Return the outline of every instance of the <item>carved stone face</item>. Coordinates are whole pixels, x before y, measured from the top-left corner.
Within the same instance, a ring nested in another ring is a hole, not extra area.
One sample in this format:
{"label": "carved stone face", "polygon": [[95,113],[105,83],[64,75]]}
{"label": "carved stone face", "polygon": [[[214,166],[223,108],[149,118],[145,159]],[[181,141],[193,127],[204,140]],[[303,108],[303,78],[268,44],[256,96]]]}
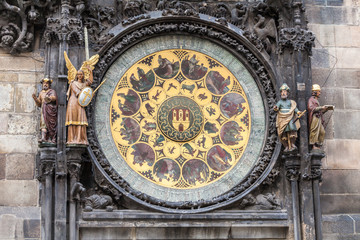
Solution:
{"label": "carved stone face", "polygon": [[14,37],[10,35],[3,35],[1,39],[2,46],[3,45],[8,47],[12,46],[12,45],[14,42]]}
{"label": "carved stone face", "polygon": [[286,98],[287,100],[288,95],[288,91],[286,90],[281,90],[281,99],[285,100]]}
{"label": "carved stone face", "polygon": [[78,81],[83,82],[84,80],[84,75],[83,70],[82,72],[81,70],[77,72],[77,77]]}
{"label": "carved stone face", "polygon": [[40,15],[39,11],[35,9],[31,9],[28,13],[28,19],[33,22],[38,21],[40,16]]}
{"label": "carved stone face", "polygon": [[43,82],[42,84],[42,88],[43,90],[47,90],[51,87],[50,86],[49,82],[45,81],[47,82]]}

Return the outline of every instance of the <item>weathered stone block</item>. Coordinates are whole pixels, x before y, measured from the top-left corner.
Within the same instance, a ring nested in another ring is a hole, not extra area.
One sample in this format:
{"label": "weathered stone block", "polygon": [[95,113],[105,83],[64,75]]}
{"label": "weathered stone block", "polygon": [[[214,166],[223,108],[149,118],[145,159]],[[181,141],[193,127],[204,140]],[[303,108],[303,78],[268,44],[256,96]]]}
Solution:
{"label": "weathered stone block", "polygon": [[306,5],[306,6],[311,5],[326,5],[326,0],[307,0],[305,1]]}
{"label": "weathered stone block", "polygon": [[120,239],[118,240],[127,239],[134,239],[133,235],[135,234],[135,228],[126,227],[128,228],[126,228],[120,227],[116,228],[80,228],[79,235],[80,235],[80,239],[95,240],[101,240]]}
{"label": "weathered stone block", "polygon": [[[344,92],[342,88],[322,88],[321,95],[319,99],[319,101],[321,105],[335,105],[336,109],[344,109]],[[328,113],[325,113],[325,119],[326,117],[326,116]],[[331,111],[328,112],[330,113]]]}
{"label": "weathered stone block", "polygon": [[354,221],[350,216],[346,215],[324,215],[322,221],[323,219],[323,231],[327,233],[347,234],[354,233]]}
{"label": "weathered stone block", "polygon": [[344,95],[345,109],[349,109],[360,110],[360,89],[344,89]]}
{"label": "weathered stone block", "polygon": [[359,82],[360,76],[360,71],[356,69],[336,69],[336,86],[341,87],[348,88],[346,87],[353,88],[360,88],[360,80]]}
{"label": "weathered stone block", "polygon": [[195,227],[176,227],[158,228],[154,228],[149,227],[145,228],[136,228],[136,239],[165,239],[205,239],[218,239],[216,240],[224,239],[228,239],[229,228],[227,227],[218,228],[210,227],[197,228]]}
{"label": "weathered stone block", "polygon": [[32,135],[0,135],[0,154],[3,153],[35,153],[37,150],[37,144],[36,137]]}
{"label": "weathered stone block", "polygon": [[0,205],[9,206],[36,206],[38,202],[38,184],[36,180],[0,180]]}
{"label": "weathered stone block", "polygon": [[34,154],[9,154],[7,155],[6,168],[6,179],[11,180],[30,180],[34,178],[35,157]]}
{"label": "weathered stone block", "polygon": [[9,115],[8,113],[0,113],[0,134],[6,134],[8,129],[8,125]]}
{"label": "weathered stone block", "polygon": [[0,83],[0,100],[1,98],[0,105],[0,111],[13,111],[14,105],[14,100],[13,102],[14,96],[14,87],[12,84],[6,83]]}
{"label": "weathered stone block", "polygon": [[233,227],[231,230],[231,238],[229,239],[264,239],[262,238],[269,239],[285,239],[286,237],[287,228],[279,227],[278,228],[272,227],[267,227],[269,228],[263,227],[252,227],[248,226],[250,227],[238,227],[240,228]]}
{"label": "weathered stone block", "polygon": [[360,111],[350,111],[338,109],[337,108],[334,112],[333,116],[334,124],[334,136],[335,138],[346,139],[360,139],[360,132],[359,123],[360,115]]}
{"label": "weathered stone block", "polygon": [[18,80],[18,74],[14,73],[0,73],[0,82],[9,82],[9,83],[13,82],[17,82]]}
{"label": "weathered stone block", "polygon": [[336,67],[339,68],[360,68],[360,57],[359,59],[360,53],[360,48],[342,48],[338,47],[337,49],[336,47],[336,55],[338,59],[338,61]]}
{"label": "weathered stone block", "polygon": [[37,120],[38,120],[35,116],[31,115],[21,115],[11,114],[9,115],[8,128],[8,133],[11,134],[20,134],[25,135],[32,134],[36,134],[36,129],[38,124]]}
{"label": "weathered stone block", "polygon": [[343,0],[327,0],[327,5],[330,6],[342,6],[343,4]]}
{"label": "weathered stone block", "polygon": [[360,193],[359,183],[358,181],[360,178],[360,170],[323,170],[323,181],[322,181],[320,189],[322,194],[327,193],[331,194],[332,193],[351,193],[353,194]]}
{"label": "weathered stone block", "polygon": [[0,239],[15,239],[16,235],[16,225],[17,221],[16,216],[12,215],[4,214],[5,215],[0,215]]}
{"label": "weathered stone block", "polygon": [[40,220],[38,219],[25,219],[23,224],[24,230],[23,229],[24,234],[24,238],[40,238]]}
{"label": "weathered stone block", "polygon": [[328,112],[325,116],[325,128],[326,126],[325,131],[325,139],[334,139],[334,124],[333,117],[329,115],[329,114]]}
{"label": "weathered stone block", "polygon": [[350,234],[329,234],[323,233],[323,239],[330,240],[359,240],[360,235]]}
{"label": "weathered stone block", "polygon": [[348,6],[352,7],[351,6],[355,7],[359,7],[360,5],[360,1],[358,0],[344,0],[344,6]]}
{"label": "weathered stone block", "polygon": [[329,57],[329,50],[325,48],[319,49],[321,48],[314,48],[313,51],[312,62],[311,62],[313,67],[316,68],[330,68]]}
{"label": "weathered stone block", "polygon": [[[360,195],[358,194],[355,195],[349,194],[345,195],[322,195],[320,196],[321,200],[321,206],[323,215],[324,214],[348,214],[359,213],[360,207]],[[345,233],[348,230],[344,230]]]}
{"label": "weathered stone block", "polygon": [[35,104],[31,94],[35,93],[35,88],[34,84],[16,84],[16,94],[15,99],[16,97],[15,106],[15,111],[18,112],[24,112],[29,113],[34,111],[35,109]]}
{"label": "weathered stone block", "polygon": [[351,216],[355,221],[355,232],[359,234],[360,234],[360,214],[355,214],[357,215],[351,215]]}
{"label": "weathered stone block", "polygon": [[355,47],[355,48],[360,46],[360,27],[358,26],[351,26],[335,25],[334,28],[335,34],[335,38],[336,46],[339,47]]}
{"label": "weathered stone block", "polygon": [[6,55],[8,56],[1,56],[0,59],[0,70],[10,71],[13,70],[17,71],[20,70],[24,70],[36,72],[40,70],[41,72],[43,69],[44,63],[42,62],[37,61],[29,57],[25,57],[13,56]]}
{"label": "weathered stone block", "polygon": [[331,69],[332,68],[314,68],[313,66],[312,71],[312,80],[313,84],[319,84],[320,86],[327,87],[334,87],[336,83],[336,71]]}
{"label": "weathered stone block", "polygon": [[0,154],[0,180],[5,179],[6,173],[6,158],[5,154]]}
{"label": "weathered stone block", "polygon": [[323,163],[323,167],[329,169],[360,169],[360,158],[358,157],[360,154],[360,140],[346,140],[337,139],[333,140],[325,140],[325,149],[327,157]]}
{"label": "weathered stone block", "polygon": [[20,83],[31,83],[40,84],[40,81],[43,77],[44,73],[40,71],[41,72],[29,73],[19,73],[18,75],[18,79]]}
{"label": "weathered stone block", "polygon": [[307,8],[307,10],[306,15],[309,21],[309,23],[330,24],[334,24],[355,25],[357,24],[357,11],[354,11],[354,9],[350,7],[333,7],[325,6],[327,7],[319,6],[312,6]]}
{"label": "weathered stone block", "polygon": [[[311,31],[315,34],[316,38],[322,46],[335,46],[335,42],[334,27],[333,25],[329,25],[313,24],[309,24],[308,26]],[[316,46],[319,47],[321,46]]]}

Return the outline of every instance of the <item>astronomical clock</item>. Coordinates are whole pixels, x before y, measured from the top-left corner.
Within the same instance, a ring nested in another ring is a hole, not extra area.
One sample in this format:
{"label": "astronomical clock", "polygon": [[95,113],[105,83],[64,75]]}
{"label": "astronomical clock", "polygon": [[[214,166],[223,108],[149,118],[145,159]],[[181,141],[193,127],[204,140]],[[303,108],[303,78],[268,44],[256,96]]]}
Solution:
{"label": "astronomical clock", "polygon": [[267,109],[261,84],[254,77],[253,72],[228,50],[210,41],[191,36],[170,36],[151,38],[129,49],[115,59],[103,73],[102,81],[106,81],[99,90],[93,108],[93,127],[95,139],[100,153],[97,157],[97,163],[114,187],[136,201],[149,207],[171,212],[182,211],[195,207],[199,209],[216,208],[241,198],[241,193],[252,187],[256,182],[261,180],[263,172],[258,173],[257,179],[251,179],[260,163],[265,171],[269,167],[271,152],[268,157],[268,166],[258,162],[262,159],[267,139]]}

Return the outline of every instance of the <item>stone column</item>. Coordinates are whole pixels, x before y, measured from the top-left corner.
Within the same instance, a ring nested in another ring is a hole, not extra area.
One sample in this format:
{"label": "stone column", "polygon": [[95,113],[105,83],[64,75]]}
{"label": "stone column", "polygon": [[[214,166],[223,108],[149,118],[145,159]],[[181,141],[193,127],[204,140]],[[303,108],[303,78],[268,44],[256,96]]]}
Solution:
{"label": "stone column", "polygon": [[77,200],[80,200],[78,195],[83,189],[82,185],[79,182],[80,173],[82,164],[82,154],[85,152],[86,148],[82,147],[72,146],[66,148],[67,156],[67,166],[69,177],[69,187],[70,191],[69,198],[69,240],[78,240],[77,214]]}
{"label": "stone column", "polygon": [[325,153],[322,151],[313,150],[309,155],[309,156],[311,163],[311,169],[310,174],[306,173],[302,175],[304,180],[308,180],[312,182],[313,197],[314,203],[315,226],[316,238],[318,240],[322,240],[322,217],[320,199],[320,195],[319,182],[321,182],[322,178],[322,172],[321,168],[322,164],[321,160],[325,157]]}
{"label": "stone column", "polygon": [[294,228],[294,240],[298,240],[302,239],[301,236],[301,223],[300,219],[299,196],[299,189],[298,184],[300,172],[299,171],[300,167],[301,157],[298,153],[299,152],[294,151],[290,153],[285,152],[283,153],[282,158],[285,162],[286,173],[286,177],[290,182],[291,186],[292,204],[292,213]]}
{"label": "stone column", "polygon": [[57,149],[54,145],[54,147],[41,147],[39,151],[40,155],[39,164],[40,164],[39,173],[40,180],[45,183],[45,188],[43,192],[44,194],[42,197],[42,203],[43,205],[41,210],[42,222],[43,233],[44,233],[43,239],[48,240],[52,240],[53,228],[53,223],[52,225],[53,217],[52,213],[53,205],[53,181],[54,173],[56,158]]}

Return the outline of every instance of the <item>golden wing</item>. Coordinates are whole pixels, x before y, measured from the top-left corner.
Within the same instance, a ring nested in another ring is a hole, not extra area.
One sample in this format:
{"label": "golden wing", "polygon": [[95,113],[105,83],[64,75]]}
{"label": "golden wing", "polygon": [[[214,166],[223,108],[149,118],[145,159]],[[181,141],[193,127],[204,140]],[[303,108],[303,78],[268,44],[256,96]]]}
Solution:
{"label": "golden wing", "polygon": [[88,79],[90,75],[89,68],[88,70],[87,66],[90,66],[90,69],[93,70],[95,65],[99,60],[99,55],[97,54],[95,55],[94,55],[90,58],[88,60],[84,61],[81,67],[81,71],[82,69],[84,73],[84,78],[87,79]]}
{"label": "golden wing", "polygon": [[68,70],[68,82],[69,84],[75,79],[77,72],[76,68],[73,65],[68,57],[67,53],[66,52],[65,50],[64,53],[64,57],[66,62],[66,66]]}

